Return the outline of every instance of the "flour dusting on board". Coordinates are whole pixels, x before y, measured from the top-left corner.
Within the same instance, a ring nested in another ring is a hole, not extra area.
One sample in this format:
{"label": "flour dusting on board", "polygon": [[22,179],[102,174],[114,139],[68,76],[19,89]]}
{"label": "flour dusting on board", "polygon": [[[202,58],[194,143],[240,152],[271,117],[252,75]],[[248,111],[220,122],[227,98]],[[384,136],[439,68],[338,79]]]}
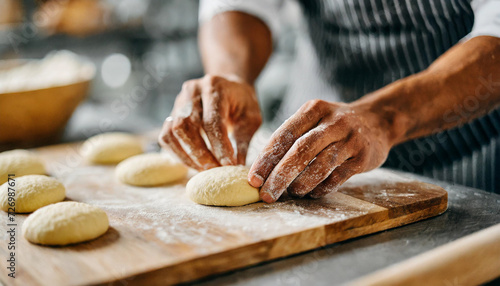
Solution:
{"label": "flour dusting on board", "polygon": [[[366,205],[357,207],[356,203],[349,202],[345,195],[337,192],[319,200],[305,199],[292,199],[285,196],[274,204],[257,203],[240,207],[216,207],[199,205],[189,200],[185,194],[185,186],[187,179],[176,184],[149,188],[134,187],[122,184],[114,176],[114,166],[87,166],[82,164],[73,168],[71,172],[59,172],[57,168],[49,168],[54,176],[58,177],[66,186],[68,199],[85,202],[102,207],[108,214],[111,226],[118,230],[128,230],[158,243],[176,246],[184,246],[197,252],[213,253],[231,241],[235,246],[257,242],[312,228],[319,227],[359,216],[371,211]],[[387,171],[376,170],[369,173],[352,177],[345,185],[354,187],[366,184],[382,184],[389,180],[404,181],[406,180]]]}
{"label": "flour dusting on board", "polygon": [[223,241],[232,240],[243,243],[254,242],[336,222],[363,214],[367,209],[356,209],[343,203],[321,200],[293,200],[286,197],[273,204],[257,203],[240,207],[215,207],[199,205],[189,200],[184,193],[186,180],[173,185],[150,188],[133,187],[122,184],[114,177],[114,166],[82,166],[71,173],[59,177],[66,186],[68,199],[85,202],[102,207],[109,214],[111,226],[119,230],[123,227],[139,231],[140,234],[167,244],[186,244],[208,253],[216,250]]}
{"label": "flour dusting on board", "polygon": [[398,182],[413,182],[414,180],[403,177],[389,170],[376,169],[371,171],[353,176],[343,185],[348,186],[356,186],[369,184],[372,186],[376,186],[389,183]]}

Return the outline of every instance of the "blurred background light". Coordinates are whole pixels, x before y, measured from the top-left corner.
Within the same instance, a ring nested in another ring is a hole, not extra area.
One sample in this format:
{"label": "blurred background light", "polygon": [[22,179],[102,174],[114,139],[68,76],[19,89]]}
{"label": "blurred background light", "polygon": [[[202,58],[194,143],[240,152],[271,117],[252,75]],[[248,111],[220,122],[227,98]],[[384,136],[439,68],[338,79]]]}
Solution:
{"label": "blurred background light", "polygon": [[122,86],[126,82],[130,75],[131,71],[131,63],[128,57],[124,55],[119,53],[115,53],[110,55],[104,59],[101,68],[101,75],[104,83],[110,87],[114,88]]}

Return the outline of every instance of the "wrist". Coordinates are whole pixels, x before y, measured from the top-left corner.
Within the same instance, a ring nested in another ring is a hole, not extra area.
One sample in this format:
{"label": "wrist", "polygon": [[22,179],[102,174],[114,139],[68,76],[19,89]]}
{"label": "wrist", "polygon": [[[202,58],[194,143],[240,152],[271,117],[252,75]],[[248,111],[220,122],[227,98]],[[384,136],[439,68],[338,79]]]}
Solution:
{"label": "wrist", "polygon": [[404,135],[406,134],[407,120],[404,115],[392,106],[383,104],[375,100],[359,100],[349,104],[352,109],[364,122],[370,132],[374,133],[388,149],[392,148],[393,146],[405,141]]}
{"label": "wrist", "polygon": [[223,73],[206,73],[205,76],[220,77],[232,82],[235,82],[248,85],[252,87],[254,87],[254,86],[253,82],[248,81],[246,78],[236,73],[225,73],[221,72]]}

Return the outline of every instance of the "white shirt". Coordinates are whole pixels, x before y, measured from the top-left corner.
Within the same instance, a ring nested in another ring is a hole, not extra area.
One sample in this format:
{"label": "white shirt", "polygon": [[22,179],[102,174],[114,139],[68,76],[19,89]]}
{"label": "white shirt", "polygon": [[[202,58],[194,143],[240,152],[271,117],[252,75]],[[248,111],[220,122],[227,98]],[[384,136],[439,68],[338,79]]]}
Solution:
{"label": "white shirt", "polygon": [[[270,29],[274,36],[280,31],[280,10],[284,4],[284,0],[200,0],[199,21],[202,23],[207,21],[217,14],[228,11],[241,11],[255,16],[261,19]],[[474,24],[471,33],[464,38],[467,39],[478,36],[484,35],[500,37],[500,0],[472,0],[471,5],[475,17]]]}

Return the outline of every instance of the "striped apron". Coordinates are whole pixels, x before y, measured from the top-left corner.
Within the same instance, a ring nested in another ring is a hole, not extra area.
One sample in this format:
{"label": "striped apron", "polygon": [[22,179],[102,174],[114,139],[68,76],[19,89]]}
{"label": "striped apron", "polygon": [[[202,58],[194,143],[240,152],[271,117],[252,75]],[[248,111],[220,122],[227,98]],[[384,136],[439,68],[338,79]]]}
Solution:
{"label": "striped apron", "polygon": [[[300,0],[306,20],[297,41],[297,56],[296,65],[292,72],[289,89],[276,117],[278,123],[290,116],[307,100],[316,98],[332,101],[349,102],[399,79],[424,70],[437,58],[470,32],[475,19],[469,1],[463,0]],[[489,114],[460,127],[398,145],[392,149],[384,166],[411,172],[442,180],[490,191],[500,193],[500,110],[495,110]],[[462,109],[472,108],[479,102],[464,102]]]}

